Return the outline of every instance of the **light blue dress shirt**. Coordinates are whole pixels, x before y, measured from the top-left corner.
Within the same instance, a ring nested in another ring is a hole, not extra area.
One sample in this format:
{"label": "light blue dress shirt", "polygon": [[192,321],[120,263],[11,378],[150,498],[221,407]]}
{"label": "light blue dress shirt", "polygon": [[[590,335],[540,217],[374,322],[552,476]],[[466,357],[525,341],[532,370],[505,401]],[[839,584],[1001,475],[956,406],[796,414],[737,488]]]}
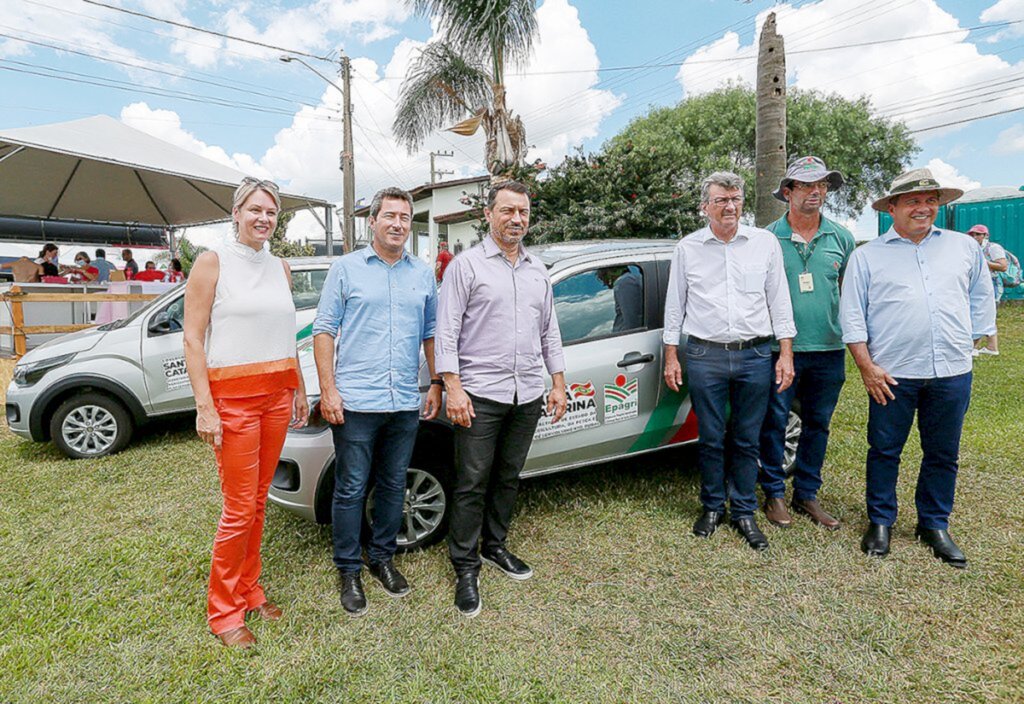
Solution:
{"label": "light blue dress shirt", "polygon": [[966,234],[935,228],[918,245],[890,230],[859,248],[851,256],[843,283],[840,312],[844,344],[867,342],[872,360],[895,378],[924,379],[955,376],[972,371],[972,340],[995,332],[995,308],[991,281],[981,248]]}
{"label": "light blue dress shirt", "polygon": [[345,408],[360,412],[393,412],[419,409],[418,375],[421,341],[435,337],[437,295],[434,274],[426,264],[406,252],[393,266],[384,262],[370,246],[338,258],[330,268],[322,291],[312,333],[336,335],[335,382]]}

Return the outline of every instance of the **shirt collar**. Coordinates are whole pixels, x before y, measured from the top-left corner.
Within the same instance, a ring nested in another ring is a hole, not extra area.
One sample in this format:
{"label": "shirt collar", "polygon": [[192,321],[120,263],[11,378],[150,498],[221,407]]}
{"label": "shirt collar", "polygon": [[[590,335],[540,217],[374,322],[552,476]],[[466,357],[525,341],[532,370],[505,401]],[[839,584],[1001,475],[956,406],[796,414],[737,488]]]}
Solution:
{"label": "shirt collar", "polygon": [[[773,224],[776,235],[781,239],[786,239],[801,242],[806,242],[803,238],[794,232],[788,218],[788,212]],[[815,236],[830,234],[838,235],[838,231],[834,222],[821,215],[818,229]]]}
{"label": "shirt collar", "polygon": [[[895,231],[893,227],[890,227],[888,231],[881,236],[884,242],[889,243],[895,240],[909,241],[902,237]],[[943,231],[939,228],[933,226],[929,234],[920,242],[923,243],[929,239],[932,235],[941,235]]]}
{"label": "shirt collar", "polygon": [[[485,256],[490,257],[498,255],[503,255],[503,252],[489,232],[483,239],[482,244]],[[519,260],[532,261],[532,257],[520,241],[519,250]]]}
{"label": "shirt collar", "polygon": [[[387,264],[374,249],[371,243],[362,250],[365,262],[372,258],[375,258],[386,265]],[[409,252],[403,248],[402,255],[396,264],[403,261],[408,262],[410,257]]]}
{"label": "shirt collar", "polygon": [[[701,237],[702,243],[706,243],[711,240],[715,240],[721,242],[714,234],[711,229],[710,225],[706,225],[703,229]],[[750,236],[746,226],[741,223],[738,226],[736,233],[730,242],[740,238],[749,239]]]}

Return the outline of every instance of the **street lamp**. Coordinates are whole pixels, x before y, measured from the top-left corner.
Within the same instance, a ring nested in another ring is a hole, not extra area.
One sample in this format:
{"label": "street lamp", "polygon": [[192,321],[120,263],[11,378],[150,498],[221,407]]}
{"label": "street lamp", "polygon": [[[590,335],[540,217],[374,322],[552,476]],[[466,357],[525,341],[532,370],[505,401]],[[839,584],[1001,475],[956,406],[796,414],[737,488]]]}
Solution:
{"label": "street lamp", "polygon": [[[353,251],[355,242],[354,227],[354,167],[352,126],[351,75],[349,58],[342,53],[340,64],[344,89],[340,87],[317,69],[302,59],[294,56],[284,55],[279,58],[284,63],[297,62],[304,66],[341,93],[343,97],[343,149],[341,153],[341,168],[343,175],[343,235],[346,254]],[[331,236],[329,231],[327,237],[327,256],[333,256]]]}

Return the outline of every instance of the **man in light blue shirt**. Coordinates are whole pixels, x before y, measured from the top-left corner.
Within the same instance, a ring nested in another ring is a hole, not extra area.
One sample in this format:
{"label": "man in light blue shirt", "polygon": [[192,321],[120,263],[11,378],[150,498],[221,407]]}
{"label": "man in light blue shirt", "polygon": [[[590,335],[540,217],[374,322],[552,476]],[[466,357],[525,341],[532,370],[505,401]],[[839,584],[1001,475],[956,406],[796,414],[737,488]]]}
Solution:
{"label": "man in light blue shirt", "polygon": [[109,281],[110,272],[117,268],[105,258],[106,253],[102,247],[95,250],[95,257],[90,264],[98,270],[97,283],[104,283]]}
{"label": "man in light blue shirt", "polygon": [[967,235],[934,227],[939,207],[959,197],[964,191],[941,187],[927,168],[901,174],[893,183],[889,194],[872,204],[875,210],[889,212],[894,221],[891,230],[855,251],[846,270],[840,306],[843,337],[859,369],[870,398],[866,490],[867,507],[870,525],[860,545],[866,554],[882,557],[889,552],[890,530],[897,517],[896,485],[900,459],[916,410],[923,454],[915,498],[918,517],[916,536],[931,547],[935,556],[957,568],[966,567],[966,558],[948,534],[948,520],[953,506],[961,431],[970,396],[973,340],[995,331],[995,310],[991,281],[980,248]]}
{"label": "man in light blue shirt", "polygon": [[419,421],[419,377],[421,343],[430,372],[431,384],[424,407],[425,419],[436,418],[441,402],[441,382],[434,372],[434,338],[437,298],[433,273],[425,263],[407,253],[404,247],[410,233],[413,208],[412,195],[398,188],[387,188],[374,195],[367,220],[373,235],[370,247],[342,256],[332,264],[323,288],[313,328],[315,358],[321,391],[320,412],[332,427],[336,453],[332,521],[335,565],[339,571],[341,605],[355,617],[366,612],[367,604],[360,577],[362,565],[360,539],[364,501],[372,468],[375,479],[372,537],[367,550],[369,570],[391,596],[400,597],[410,592],[408,582],[392,564],[403,513],[407,471],[414,447]]}

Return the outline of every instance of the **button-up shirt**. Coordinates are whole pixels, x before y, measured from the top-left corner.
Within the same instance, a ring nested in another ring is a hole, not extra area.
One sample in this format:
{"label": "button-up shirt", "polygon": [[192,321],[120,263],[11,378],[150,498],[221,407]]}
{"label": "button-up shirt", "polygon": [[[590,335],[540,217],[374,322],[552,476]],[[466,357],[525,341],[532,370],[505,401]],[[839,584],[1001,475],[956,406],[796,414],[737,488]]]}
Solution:
{"label": "button-up shirt", "polygon": [[425,263],[407,253],[391,266],[378,256],[371,246],[338,258],[331,266],[323,286],[312,333],[336,335],[335,382],[346,409],[362,412],[392,412],[418,409],[419,405],[418,373],[421,341],[435,336],[437,294],[433,273]]}
{"label": "button-up shirt", "polygon": [[435,347],[437,373],[459,373],[462,387],[471,394],[501,403],[527,403],[540,397],[545,391],[544,366],[551,375],[565,370],[560,333],[554,308],[552,287],[544,264],[521,246],[515,264],[508,260],[491,236],[479,244],[455,257],[448,266],[440,290],[438,308],[438,326]]}
{"label": "button-up shirt", "polygon": [[[793,343],[794,352],[832,351],[844,349],[839,316],[840,280],[844,275],[848,260],[856,246],[852,234],[840,224],[822,216],[816,233],[809,243],[793,231],[787,214],[765,228],[777,235],[782,250],[797,333]],[[811,276],[812,290],[801,290],[800,276],[805,273]]]}
{"label": "button-up shirt", "polygon": [[844,343],[866,343],[872,360],[894,377],[920,379],[954,376],[968,372],[972,367],[972,340],[995,332],[995,308],[992,285],[981,249],[970,237],[958,232],[935,228],[918,245],[891,230],[857,249],[851,258],[844,280],[840,307]]}
{"label": "button-up shirt", "polygon": [[731,241],[725,243],[716,238],[708,226],[682,238],[673,251],[665,310],[664,344],[679,345],[681,333],[716,342],[734,342],[775,335],[778,339],[793,338],[796,333],[781,249],[776,236],[769,231],[740,224]]}

